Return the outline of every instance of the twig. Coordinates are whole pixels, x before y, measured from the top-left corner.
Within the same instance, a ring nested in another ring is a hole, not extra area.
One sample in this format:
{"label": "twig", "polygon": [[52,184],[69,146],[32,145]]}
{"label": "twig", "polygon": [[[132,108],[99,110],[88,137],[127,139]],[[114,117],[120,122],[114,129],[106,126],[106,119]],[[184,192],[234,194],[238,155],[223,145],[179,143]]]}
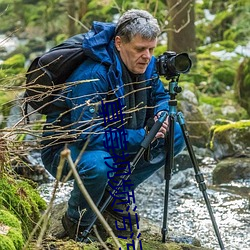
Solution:
{"label": "twig", "polygon": [[28,248],[30,242],[38,229],[42,223],[43,221],[43,224],[36,244],[38,248],[39,247],[41,246],[42,240],[46,230],[49,219],[51,215],[51,212],[54,200],[55,200],[55,196],[57,188],[58,188],[59,182],[62,172],[63,167],[66,159],[62,157],[61,156],[57,171],[56,180],[52,195],[50,201],[46,210],[42,216],[29,236],[29,237],[23,249],[24,250]]}
{"label": "twig", "polygon": [[106,244],[105,243],[100,236],[96,227],[96,225],[94,225],[93,228],[95,234],[101,244],[106,250],[110,250]]}
{"label": "twig", "polygon": [[77,23],[81,25],[79,26],[81,26],[85,29],[87,30],[85,31],[89,31],[89,28],[87,27],[81,22],[72,16],[68,14],[68,17],[73,20]]}
{"label": "twig", "polygon": [[77,183],[80,190],[84,196],[90,207],[95,213],[107,232],[113,239],[115,243],[115,244],[118,248],[119,249],[123,250],[123,249],[113,232],[111,228],[106,221],[96,206],[85,187],[76,169],[73,161],[71,157],[70,150],[68,149],[64,149],[61,153],[61,158],[66,158],[73,173],[74,178]]}
{"label": "twig", "polygon": [[[138,236],[137,238],[136,236],[135,245],[135,250],[137,250],[139,245],[138,246],[139,241]],[[137,232],[137,236],[140,234],[140,227]]]}

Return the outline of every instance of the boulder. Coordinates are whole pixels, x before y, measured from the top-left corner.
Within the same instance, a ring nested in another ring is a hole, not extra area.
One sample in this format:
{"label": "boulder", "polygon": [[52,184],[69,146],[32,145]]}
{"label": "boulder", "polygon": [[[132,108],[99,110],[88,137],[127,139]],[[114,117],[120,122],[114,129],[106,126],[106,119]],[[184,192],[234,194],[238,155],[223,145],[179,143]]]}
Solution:
{"label": "boulder", "polygon": [[243,157],[239,158],[233,158],[229,157],[219,162],[216,166],[213,172],[213,183],[216,184],[227,183],[234,180],[240,180],[250,179],[250,158]]}
{"label": "boulder", "polygon": [[227,123],[223,122],[222,124],[218,124],[218,123],[211,127],[211,131],[210,135],[211,137],[209,147],[213,152],[214,158],[217,160],[221,160],[228,157],[240,157],[238,156],[246,157],[250,157],[250,120],[241,120],[243,121],[233,122],[228,121]]}

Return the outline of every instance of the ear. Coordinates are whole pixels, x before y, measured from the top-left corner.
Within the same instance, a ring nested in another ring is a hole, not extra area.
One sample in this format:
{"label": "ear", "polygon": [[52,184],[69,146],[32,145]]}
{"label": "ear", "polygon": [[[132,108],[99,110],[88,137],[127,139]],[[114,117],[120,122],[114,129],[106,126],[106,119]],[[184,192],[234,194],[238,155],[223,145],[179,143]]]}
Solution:
{"label": "ear", "polygon": [[116,36],[115,39],[115,45],[117,50],[120,51],[121,44],[122,42],[120,36]]}

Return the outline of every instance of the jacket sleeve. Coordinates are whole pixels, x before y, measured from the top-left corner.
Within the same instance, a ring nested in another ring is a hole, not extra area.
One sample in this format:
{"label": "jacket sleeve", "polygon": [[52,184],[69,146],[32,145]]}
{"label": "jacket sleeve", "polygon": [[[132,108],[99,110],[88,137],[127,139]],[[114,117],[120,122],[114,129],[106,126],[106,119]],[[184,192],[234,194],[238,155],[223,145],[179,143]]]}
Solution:
{"label": "jacket sleeve", "polygon": [[[103,115],[101,113],[101,106],[103,98],[105,98],[109,88],[109,84],[106,78],[107,70],[105,66],[98,64],[91,63],[86,61],[72,74],[68,80],[71,86],[66,91],[66,100],[67,104],[71,110],[70,113],[70,126],[72,133],[76,136],[77,140],[76,142],[79,147],[83,147],[86,142],[88,146],[87,146],[89,150],[104,150],[108,148],[111,148],[115,141],[126,142],[126,153],[135,153],[140,148],[140,144],[145,136],[145,129],[140,129],[136,130],[128,129],[124,130],[122,134],[116,129],[111,130],[104,127]],[[116,151],[120,151],[121,147],[117,146]],[[83,82],[79,82],[83,79],[89,79]]]}

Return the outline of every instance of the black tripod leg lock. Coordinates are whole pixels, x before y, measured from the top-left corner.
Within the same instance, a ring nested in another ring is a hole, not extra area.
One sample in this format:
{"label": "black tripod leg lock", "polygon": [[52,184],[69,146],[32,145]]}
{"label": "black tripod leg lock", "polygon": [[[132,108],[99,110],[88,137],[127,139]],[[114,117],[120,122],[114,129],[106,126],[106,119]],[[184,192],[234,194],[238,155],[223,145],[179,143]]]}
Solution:
{"label": "black tripod leg lock", "polygon": [[155,136],[161,127],[163,123],[167,117],[168,113],[165,111],[166,112],[162,112],[160,116],[153,126],[146,138],[145,138],[141,144],[141,145],[144,149],[148,148],[148,147],[153,140]]}

